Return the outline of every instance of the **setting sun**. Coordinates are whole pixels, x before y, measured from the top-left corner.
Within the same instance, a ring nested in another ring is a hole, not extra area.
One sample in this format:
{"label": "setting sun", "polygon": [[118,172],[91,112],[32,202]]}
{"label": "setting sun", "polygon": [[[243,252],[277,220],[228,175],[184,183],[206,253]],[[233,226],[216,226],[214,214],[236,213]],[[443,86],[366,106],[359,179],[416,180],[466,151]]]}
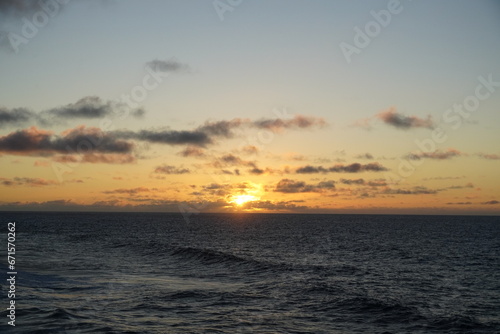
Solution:
{"label": "setting sun", "polygon": [[258,198],[252,195],[242,194],[244,195],[239,195],[233,196],[231,201],[229,202],[237,204],[239,206],[240,206],[247,202],[258,200]]}

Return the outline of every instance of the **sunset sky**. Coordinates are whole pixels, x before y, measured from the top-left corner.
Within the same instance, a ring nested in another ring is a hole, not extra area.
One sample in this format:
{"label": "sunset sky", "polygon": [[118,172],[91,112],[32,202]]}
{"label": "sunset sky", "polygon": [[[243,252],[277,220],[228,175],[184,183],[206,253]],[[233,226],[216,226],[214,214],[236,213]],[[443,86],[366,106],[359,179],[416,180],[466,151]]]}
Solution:
{"label": "sunset sky", "polygon": [[182,212],[188,215],[203,212],[385,213],[434,214],[500,214],[500,3],[496,1],[297,1],[240,0],[158,1],[45,0],[41,2],[4,0],[0,2],[0,210],[151,211]]}

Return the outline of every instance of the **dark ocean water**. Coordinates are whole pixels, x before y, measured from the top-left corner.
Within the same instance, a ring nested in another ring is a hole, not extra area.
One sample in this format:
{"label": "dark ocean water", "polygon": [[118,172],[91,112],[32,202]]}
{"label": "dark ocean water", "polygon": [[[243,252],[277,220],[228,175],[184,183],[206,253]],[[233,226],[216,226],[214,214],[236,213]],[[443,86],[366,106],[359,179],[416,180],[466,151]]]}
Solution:
{"label": "dark ocean water", "polygon": [[18,272],[16,285],[16,327],[7,326],[7,283],[1,285],[2,305],[0,333],[15,333],[500,333],[500,217],[423,216],[215,214],[192,215],[188,224],[178,214],[70,213],[5,213],[0,213],[2,224],[2,282],[6,274],[7,221],[16,221],[16,263]]}

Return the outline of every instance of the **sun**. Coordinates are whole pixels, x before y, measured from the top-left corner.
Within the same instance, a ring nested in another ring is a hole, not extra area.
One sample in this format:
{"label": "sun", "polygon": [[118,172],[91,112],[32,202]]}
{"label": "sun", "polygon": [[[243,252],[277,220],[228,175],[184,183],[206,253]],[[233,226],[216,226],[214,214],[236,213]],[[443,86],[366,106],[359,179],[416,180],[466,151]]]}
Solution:
{"label": "sun", "polygon": [[229,202],[234,203],[239,206],[240,206],[248,202],[258,200],[258,198],[252,195],[244,194],[240,195],[236,195],[232,196],[232,200]]}

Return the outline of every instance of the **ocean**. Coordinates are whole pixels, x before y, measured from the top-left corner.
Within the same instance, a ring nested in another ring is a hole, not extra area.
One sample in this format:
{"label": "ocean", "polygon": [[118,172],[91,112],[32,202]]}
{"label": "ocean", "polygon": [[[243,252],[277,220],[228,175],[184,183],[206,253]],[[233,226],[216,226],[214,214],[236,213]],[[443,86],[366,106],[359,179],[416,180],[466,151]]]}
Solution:
{"label": "ocean", "polygon": [[[1,212],[2,253],[1,316],[0,333],[335,333],[500,333],[500,217],[444,216],[269,214],[205,214],[191,215],[188,223],[180,214],[148,213],[13,213]],[[15,327],[7,324],[9,317],[7,250],[7,222],[16,222],[15,259],[16,278],[15,291]]]}

